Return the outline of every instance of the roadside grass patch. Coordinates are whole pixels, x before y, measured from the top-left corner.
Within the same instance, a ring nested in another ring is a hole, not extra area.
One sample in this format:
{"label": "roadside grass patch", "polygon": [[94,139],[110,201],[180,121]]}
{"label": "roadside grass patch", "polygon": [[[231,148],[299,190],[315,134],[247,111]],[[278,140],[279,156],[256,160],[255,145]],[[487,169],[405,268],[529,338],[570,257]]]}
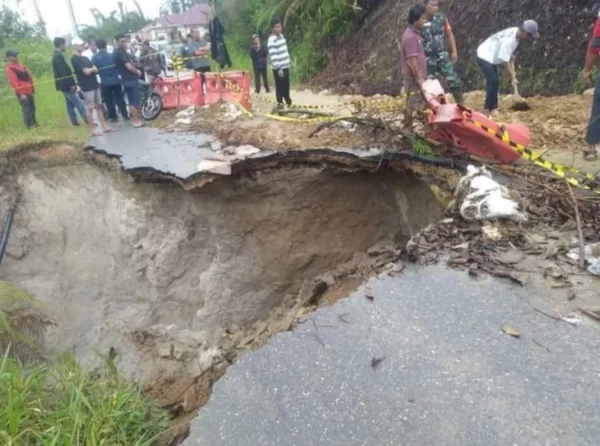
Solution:
{"label": "roadside grass patch", "polygon": [[43,142],[54,143],[65,143],[84,144],[86,137],[85,123],[82,127],[76,128],[71,126],[67,115],[65,101],[62,95],[56,91],[51,77],[36,78],[36,92],[35,96],[38,122],[41,127],[27,130],[22,121],[20,107],[13,91],[5,85],[0,86],[0,152],[21,146],[26,146]]}
{"label": "roadside grass patch", "polygon": [[28,367],[6,355],[0,361],[0,443],[8,445],[58,445],[62,446],[81,445],[128,445],[143,446],[155,444],[158,436],[168,427],[169,420],[166,412],[158,408],[145,397],[141,390],[129,385],[112,372],[105,377],[95,376],[82,370],[71,356],[60,357],[55,362]]}

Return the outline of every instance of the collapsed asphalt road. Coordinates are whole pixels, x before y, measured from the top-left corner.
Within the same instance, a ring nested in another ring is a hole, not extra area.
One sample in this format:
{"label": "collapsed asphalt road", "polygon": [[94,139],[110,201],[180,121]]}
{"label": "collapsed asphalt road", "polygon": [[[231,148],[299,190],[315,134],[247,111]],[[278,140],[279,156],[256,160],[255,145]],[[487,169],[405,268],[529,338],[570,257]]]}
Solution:
{"label": "collapsed asphalt road", "polygon": [[[437,266],[424,268],[410,267],[403,277],[372,280],[368,287],[375,300],[366,299],[364,290],[308,317],[295,331],[279,334],[257,351],[244,355],[215,386],[210,400],[193,424],[186,445],[493,445],[600,445],[600,427],[596,421],[600,408],[600,366],[597,360],[598,333],[594,327],[569,325],[538,313],[527,303],[537,297],[532,291],[494,278],[476,282],[463,273]],[[501,325],[508,324],[520,333],[518,340],[502,332]]]}

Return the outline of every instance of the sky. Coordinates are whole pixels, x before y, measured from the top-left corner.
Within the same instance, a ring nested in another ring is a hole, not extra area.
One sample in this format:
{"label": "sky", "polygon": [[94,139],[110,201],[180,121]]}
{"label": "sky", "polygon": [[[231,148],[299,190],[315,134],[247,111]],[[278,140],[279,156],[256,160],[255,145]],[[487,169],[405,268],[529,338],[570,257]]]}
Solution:
{"label": "sky", "polygon": [[[38,0],[39,7],[46,23],[48,32],[51,37],[57,35],[62,35],[71,33],[71,24],[68,13],[67,0]],[[107,15],[114,10],[118,10],[118,0],[72,0],[72,2],[78,25],[91,24],[95,23],[93,16],[90,11],[91,8],[96,8],[102,13]],[[37,17],[32,0],[20,0],[20,7],[17,0],[9,0],[5,2],[12,8],[21,11],[28,22],[37,22]],[[163,0],[139,0],[139,3],[143,10],[147,18],[153,18],[158,16],[158,13]],[[123,0],[126,11],[135,11],[136,7],[131,0]]]}

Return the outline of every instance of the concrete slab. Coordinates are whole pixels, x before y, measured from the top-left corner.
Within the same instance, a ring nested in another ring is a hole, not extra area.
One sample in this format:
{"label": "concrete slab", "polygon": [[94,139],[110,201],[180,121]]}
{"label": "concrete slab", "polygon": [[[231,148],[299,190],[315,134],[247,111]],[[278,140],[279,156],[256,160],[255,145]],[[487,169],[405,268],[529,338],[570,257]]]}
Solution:
{"label": "concrete slab", "polygon": [[[370,285],[375,301],[366,300],[362,291],[312,315],[294,332],[278,334],[266,346],[241,358],[215,386],[210,400],[194,422],[186,445],[278,445],[595,445],[600,444],[600,366],[597,355],[600,338],[594,326],[570,326],[537,313],[527,304],[528,290],[501,280],[474,281],[465,274],[438,266],[425,268],[409,267],[404,277],[377,280]],[[522,334],[520,340],[504,334],[499,327],[508,323]],[[372,366],[373,358],[384,358],[376,368]]]}

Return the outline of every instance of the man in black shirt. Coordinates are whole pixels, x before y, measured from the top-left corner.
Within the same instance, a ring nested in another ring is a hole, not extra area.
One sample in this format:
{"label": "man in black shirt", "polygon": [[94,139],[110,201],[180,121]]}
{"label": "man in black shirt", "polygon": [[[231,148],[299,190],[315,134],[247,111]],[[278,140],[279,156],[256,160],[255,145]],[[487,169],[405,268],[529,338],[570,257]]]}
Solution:
{"label": "man in black shirt", "polygon": [[123,34],[115,35],[116,47],[113,53],[114,62],[121,79],[129,103],[131,120],[133,128],[138,128],[142,126],[140,117],[141,97],[141,91],[139,82],[142,74],[140,70],[135,67],[133,56],[127,52],[127,37]]}
{"label": "man in black shirt", "polygon": [[83,93],[87,114],[88,127],[90,136],[98,136],[103,133],[95,130],[95,124],[93,118],[93,113],[95,109],[103,132],[110,132],[112,129],[107,126],[104,117],[101,95],[97,78],[98,70],[92,63],[91,60],[82,54],[85,48],[83,40],[76,38],[72,41],[74,52],[72,59],[72,64],[79,86]]}
{"label": "man in black shirt", "polygon": [[55,81],[56,90],[62,92],[65,98],[68,115],[72,124],[77,127],[79,124],[75,110],[79,112],[83,120],[87,122],[85,106],[77,94],[77,88],[71,68],[67,63],[63,54],[66,49],[66,42],[64,38],[58,37],[54,39],[55,52],[52,58],[52,63]]}

